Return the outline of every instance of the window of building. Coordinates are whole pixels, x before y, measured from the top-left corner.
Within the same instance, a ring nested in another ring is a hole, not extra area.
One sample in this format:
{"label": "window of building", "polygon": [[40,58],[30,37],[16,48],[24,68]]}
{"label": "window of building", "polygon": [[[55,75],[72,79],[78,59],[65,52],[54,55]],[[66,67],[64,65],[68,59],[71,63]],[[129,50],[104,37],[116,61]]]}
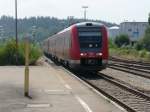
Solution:
{"label": "window of building", "polygon": [[129,32],[133,31],[131,30],[133,29],[128,29]]}

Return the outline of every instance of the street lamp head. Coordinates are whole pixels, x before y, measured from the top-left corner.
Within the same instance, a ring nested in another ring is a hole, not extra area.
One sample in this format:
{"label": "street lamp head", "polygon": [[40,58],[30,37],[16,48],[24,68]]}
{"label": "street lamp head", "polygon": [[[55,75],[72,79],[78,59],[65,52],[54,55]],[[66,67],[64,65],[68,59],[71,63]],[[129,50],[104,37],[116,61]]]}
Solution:
{"label": "street lamp head", "polygon": [[86,8],[85,9],[89,7],[87,6],[82,6],[82,8]]}
{"label": "street lamp head", "polygon": [[86,22],[86,14],[87,10],[85,10],[89,7],[87,6],[82,6],[82,7],[84,10],[84,19]]}

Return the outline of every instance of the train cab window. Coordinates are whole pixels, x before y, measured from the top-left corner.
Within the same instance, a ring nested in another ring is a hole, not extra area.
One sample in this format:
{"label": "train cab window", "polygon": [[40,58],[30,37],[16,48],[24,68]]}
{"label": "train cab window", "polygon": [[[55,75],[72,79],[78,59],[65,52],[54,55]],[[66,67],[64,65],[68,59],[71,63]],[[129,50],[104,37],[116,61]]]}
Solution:
{"label": "train cab window", "polygon": [[80,50],[83,51],[100,51],[100,50],[102,43],[102,34],[99,27],[97,28],[86,28],[82,29],[84,28],[77,30],[79,31],[78,34],[79,39],[80,43],[79,41],[80,45]]}

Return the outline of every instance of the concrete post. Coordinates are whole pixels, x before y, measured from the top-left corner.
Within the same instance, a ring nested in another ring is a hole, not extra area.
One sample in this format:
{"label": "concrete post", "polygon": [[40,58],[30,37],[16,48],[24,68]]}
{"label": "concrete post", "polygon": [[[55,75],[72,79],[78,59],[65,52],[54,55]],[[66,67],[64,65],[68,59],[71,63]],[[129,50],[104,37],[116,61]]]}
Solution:
{"label": "concrete post", "polygon": [[27,36],[25,39],[25,72],[24,85],[24,94],[27,98],[29,95],[29,39]]}

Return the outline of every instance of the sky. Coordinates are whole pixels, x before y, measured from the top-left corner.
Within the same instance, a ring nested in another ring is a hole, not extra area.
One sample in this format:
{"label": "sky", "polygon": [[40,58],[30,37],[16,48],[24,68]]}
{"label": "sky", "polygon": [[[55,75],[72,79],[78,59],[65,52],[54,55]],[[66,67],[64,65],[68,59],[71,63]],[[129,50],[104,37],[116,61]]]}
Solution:
{"label": "sky", "polygon": [[[18,17],[21,18],[35,16],[51,16],[56,17],[62,19],[62,18],[66,18],[69,16],[73,16],[76,18],[83,18],[83,12],[82,6],[88,6],[87,13],[87,18],[90,19],[94,19],[101,20],[114,23],[120,23],[124,21],[138,21],[143,22],[147,21],[148,15],[150,11],[150,0],[18,0]],[[0,0],[0,16],[3,15],[15,16],[14,0]]]}

